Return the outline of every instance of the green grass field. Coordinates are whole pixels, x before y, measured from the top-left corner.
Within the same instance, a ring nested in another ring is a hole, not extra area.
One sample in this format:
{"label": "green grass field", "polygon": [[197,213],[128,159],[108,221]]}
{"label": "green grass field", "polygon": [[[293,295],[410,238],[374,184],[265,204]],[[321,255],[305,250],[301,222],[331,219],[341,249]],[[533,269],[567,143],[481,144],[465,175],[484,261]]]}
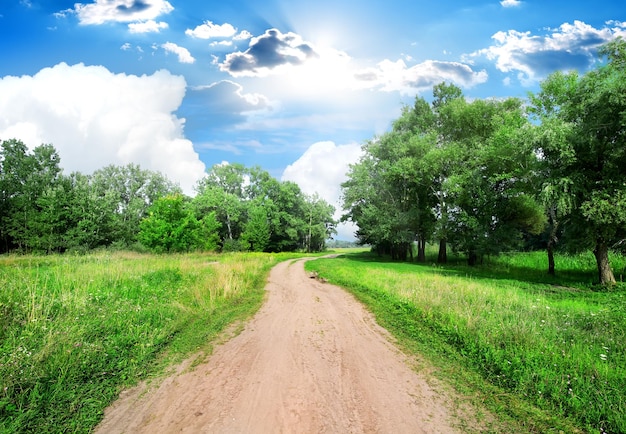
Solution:
{"label": "green grass field", "polygon": [[123,253],[101,253],[83,256],[0,256],[0,433],[89,432],[101,419],[104,408],[116,398],[122,387],[134,384],[139,380],[162,374],[167,367],[195,353],[201,354],[211,352],[210,341],[229,324],[248,317],[262,305],[267,274],[273,265],[294,255],[245,254],[205,255],[198,254],[163,256]]}
{"label": "green grass field", "polygon": [[[342,258],[308,262],[306,266],[332,281],[353,290],[408,349],[427,356],[438,369],[438,374],[453,383],[460,392],[488,405],[499,416],[517,421],[523,430],[538,432],[626,432],[626,295],[621,284],[608,292],[592,286],[595,274],[593,257],[558,257],[556,279],[543,273],[545,257],[540,254],[511,255],[493,259],[482,267],[468,268],[458,262],[448,267],[382,262],[370,254],[351,250]],[[196,353],[200,359],[211,351],[211,342],[227,325],[250,317],[262,304],[267,273],[274,264],[298,255],[255,254],[207,255],[198,254],[163,256],[105,252],[82,256],[0,256],[0,433],[89,432],[100,420],[104,410],[117,396],[120,390],[142,379],[161,376],[168,367]],[[612,258],[619,281],[626,265],[624,258]]]}
{"label": "green grass field", "polygon": [[[458,391],[486,404],[494,413],[517,422],[523,432],[573,432],[626,433],[626,287],[622,283],[609,290],[593,286],[596,274],[593,256],[557,257],[557,277],[547,276],[545,252],[506,255],[491,259],[479,267],[467,267],[459,260],[448,266],[424,265],[383,261],[370,253],[350,254],[332,260],[324,259],[308,262],[306,266],[331,282],[348,288],[373,311],[379,322],[393,333],[408,350],[426,356],[445,380],[454,384]],[[624,257],[612,257],[613,267],[618,281],[624,273],[626,261]]]}

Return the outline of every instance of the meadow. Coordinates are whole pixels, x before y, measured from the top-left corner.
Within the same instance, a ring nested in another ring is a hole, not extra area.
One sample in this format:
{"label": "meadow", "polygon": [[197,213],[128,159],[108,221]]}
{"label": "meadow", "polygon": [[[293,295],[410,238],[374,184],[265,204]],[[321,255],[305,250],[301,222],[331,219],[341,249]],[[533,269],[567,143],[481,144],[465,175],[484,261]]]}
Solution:
{"label": "meadow", "polygon": [[[448,266],[435,265],[436,253],[430,255],[428,264],[392,263],[369,253],[351,254],[333,260],[323,259],[307,262],[306,268],[333,283],[348,289],[374,313],[378,322],[392,332],[406,351],[424,357],[436,374],[462,394],[486,406],[499,417],[514,421],[522,432],[563,432],[626,433],[626,285],[620,283],[611,289],[595,286],[596,266],[592,255],[557,256],[555,277],[547,275],[545,252],[511,254],[489,259],[481,266],[467,268],[462,258],[453,258]],[[617,279],[622,280],[626,270],[626,257],[613,256],[612,263]]]}
{"label": "meadow", "polygon": [[162,375],[168,367],[193,355],[200,360],[211,352],[211,341],[227,326],[252,315],[262,305],[267,274],[273,265],[295,255],[281,254],[192,254],[163,256],[103,252],[82,256],[0,256],[0,433],[90,432],[100,420],[104,410],[118,395],[121,389],[142,380]]}

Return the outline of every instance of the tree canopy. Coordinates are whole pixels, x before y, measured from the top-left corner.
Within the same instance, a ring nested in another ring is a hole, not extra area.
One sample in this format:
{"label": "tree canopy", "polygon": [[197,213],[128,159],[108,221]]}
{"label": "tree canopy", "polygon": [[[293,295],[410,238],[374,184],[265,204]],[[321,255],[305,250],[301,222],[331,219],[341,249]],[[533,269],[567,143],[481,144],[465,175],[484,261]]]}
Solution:
{"label": "tree canopy", "polygon": [[626,245],[626,64],[626,42],[618,38],[598,51],[605,61],[600,67],[585,74],[556,72],[543,81],[538,94],[530,94],[527,102],[515,98],[467,100],[455,84],[442,83],[434,87],[432,103],[418,96],[413,106],[405,106],[389,132],[366,141],[361,161],[351,166],[347,181],[343,184],[344,218],[357,224],[359,241],[403,260],[417,247],[417,260],[424,260],[423,250],[426,242],[440,243],[439,262],[446,262],[448,247],[467,256],[469,264],[479,263],[484,256],[541,244],[548,249],[549,272],[554,272],[553,251],[557,245],[574,250],[591,250],[596,257],[600,283],[615,283],[607,252]]}
{"label": "tree canopy", "polygon": [[180,188],[160,173],[141,169],[138,165],[108,166],[87,175],[75,172],[65,176],[60,167],[60,158],[52,145],[41,145],[30,151],[20,140],[0,141],[0,252],[47,252],[84,251],[102,247],[147,249],[157,252],[175,252],[199,250],[239,250],[272,251],[299,250],[316,251],[325,249],[325,242],[335,233],[334,208],[317,196],[306,196],[295,183],[278,181],[260,168],[248,168],[239,164],[215,165],[197,185],[197,194],[194,198],[183,195]]}

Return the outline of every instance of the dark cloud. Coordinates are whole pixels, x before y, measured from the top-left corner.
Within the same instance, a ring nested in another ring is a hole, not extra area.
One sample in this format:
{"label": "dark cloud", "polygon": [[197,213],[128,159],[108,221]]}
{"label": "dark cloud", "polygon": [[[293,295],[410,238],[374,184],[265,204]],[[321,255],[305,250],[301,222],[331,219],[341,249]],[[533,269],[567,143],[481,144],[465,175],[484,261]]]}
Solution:
{"label": "dark cloud", "polygon": [[263,71],[267,71],[282,65],[298,65],[310,58],[317,57],[315,50],[309,45],[302,42],[300,37],[292,33],[282,34],[278,29],[269,29],[261,36],[253,38],[248,49],[244,52],[238,52],[227,55],[226,60],[220,65],[222,70],[226,71],[235,76],[240,75],[257,75]]}
{"label": "dark cloud", "polygon": [[116,6],[116,10],[123,14],[131,14],[135,13],[142,12],[150,8],[151,6],[150,4],[140,0],[135,0],[131,6],[121,5]]}
{"label": "dark cloud", "polygon": [[540,76],[544,76],[556,70],[584,70],[589,67],[593,60],[593,56],[588,52],[578,50],[574,52],[557,50],[545,50],[532,53],[512,53],[512,59],[520,65],[525,65],[536,74]]}

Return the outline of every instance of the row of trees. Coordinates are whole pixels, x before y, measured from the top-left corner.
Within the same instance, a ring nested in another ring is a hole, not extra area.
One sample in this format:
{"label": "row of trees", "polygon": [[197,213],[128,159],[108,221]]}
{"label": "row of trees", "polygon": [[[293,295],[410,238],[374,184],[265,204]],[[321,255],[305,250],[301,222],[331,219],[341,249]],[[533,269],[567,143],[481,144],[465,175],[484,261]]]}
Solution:
{"label": "row of trees", "polygon": [[467,255],[469,264],[476,264],[483,256],[542,243],[548,252],[548,270],[554,274],[553,252],[557,245],[573,250],[592,250],[596,258],[600,283],[615,283],[608,256],[610,249],[623,247],[626,236],[626,42],[618,39],[602,47],[599,53],[607,59],[604,65],[582,76],[574,72],[553,74],[541,83],[541,90],[524,101],[516,98],[468,101],[457,86],[444,83],[435,86],[431,104],[419,96],[412,107],[405,107],[390,131],[365,143],[363,158],[351,167],[347,181],[343,184],[345,219],[357,223],[359,240],[405,260],[415,241],[418,246],[418,260],[423,260],[426,242],[439,242],[439,262],[446,262],[448,246]]}
{"label": "row of trees", "polygon": [[40,145],[31,151],[19,140],[12,139],[0,142],[0,252],[61,252],[69,250],[88,250],[101,247],[134,248],[142,246],[158,252],[201,250],[239,250],[278,251],[302,249],[310,251],[324,250],[326,240],[335,232],[334,208],[318,197],[304,195],[295,183],[278,181],[259,168],[248,169],[241,165],[215,165],[197,186],[197,195],[193,198],[183,195],[179,187],[158,172],[143,170],[138,165],[108,166],[89,175],[75,172],[65,176],[60,167],[60,157],[52,145]]}

